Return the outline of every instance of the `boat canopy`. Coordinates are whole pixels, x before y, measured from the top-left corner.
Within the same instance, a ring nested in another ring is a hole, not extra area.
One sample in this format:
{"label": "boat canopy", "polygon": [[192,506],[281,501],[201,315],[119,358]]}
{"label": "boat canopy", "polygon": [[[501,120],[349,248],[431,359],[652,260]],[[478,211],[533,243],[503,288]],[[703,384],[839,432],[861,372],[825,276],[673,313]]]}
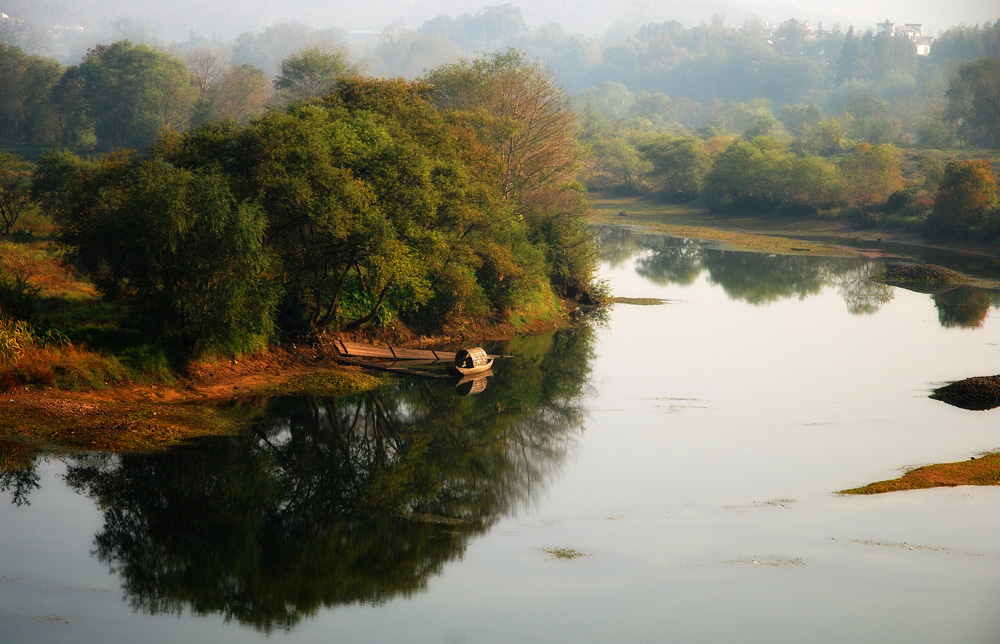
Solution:
{"label": "boat canopy", "polygon": [[459,350],[455,356],[455,367],[462,369],[469,369],[483,366],[490,362],[490,358],[484,349],[477,347]]}

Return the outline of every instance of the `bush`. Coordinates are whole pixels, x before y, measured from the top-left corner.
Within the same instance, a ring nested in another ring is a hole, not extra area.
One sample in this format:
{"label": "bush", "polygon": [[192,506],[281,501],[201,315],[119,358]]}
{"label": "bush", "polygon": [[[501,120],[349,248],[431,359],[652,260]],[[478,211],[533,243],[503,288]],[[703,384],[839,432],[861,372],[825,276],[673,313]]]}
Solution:
{"label": "bush", "polygon": [[175,380],[170,357],[165,349],[160,346],[147,344],[129,348],[121,352],[118,357],[120,362],[130,373],[133,380],[146,383],[162,383],[173,384]]}
{"label": "bush", "polygon": [[18,270],[4,270],[0,275],[0,318],[7,318],[17,320],[30,320],[34,318],[36,308],[40,295],[40,289],[31,284],[23,272]]}

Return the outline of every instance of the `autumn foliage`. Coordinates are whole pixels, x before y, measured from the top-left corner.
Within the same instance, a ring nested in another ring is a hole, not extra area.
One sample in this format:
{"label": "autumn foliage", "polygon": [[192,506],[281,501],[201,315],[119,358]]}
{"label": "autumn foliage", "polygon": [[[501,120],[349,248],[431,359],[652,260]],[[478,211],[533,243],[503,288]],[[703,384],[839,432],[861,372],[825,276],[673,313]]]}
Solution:
{"label": "autumn foliage", "polygon": [[946,166],[944,175],[937,192],[934,207],[927,221],[928,233],[937,236],[954,234],[964,231],[974,231],[987,228],[986,232],[990,232],[989,228],[996,225],[998,196],[997,183],[990,162],[981,160],[953,161]]}

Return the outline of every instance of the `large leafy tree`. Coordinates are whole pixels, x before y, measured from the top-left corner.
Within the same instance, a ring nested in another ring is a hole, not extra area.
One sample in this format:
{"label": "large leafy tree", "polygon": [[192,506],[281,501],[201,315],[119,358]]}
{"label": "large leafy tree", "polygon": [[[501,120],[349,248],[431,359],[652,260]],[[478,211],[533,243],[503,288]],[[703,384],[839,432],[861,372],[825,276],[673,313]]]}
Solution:
{"label": "large leafy tree", "polygon": [[710,161],[703,142],[694,136],[676,137],[663,133],[642,148],[642,153],[652,166],[652,177],[659,182],[666,194],[692,198],[700,192]]}
{"label": "large leafy tree", "polygon": [[934,207],[927,220],[928,231],[933,235],[951,234],[966,229],[974,229],[986,224],[998,202],[998,187],[989,161],[972,161],[952,161],[946,165],[943,177],[936,193]]}
{"label": "large leafy tree", "polygon": [[134,326],[151,338],[187,353],[244,352],[261,349],[272,336],[276,294],[269,278],[271,256],[263,241],[267,222],[258,205],[235,198],[224,176],[212,167],[195,170],[179,168],[154,157],[126,152],[110,154],[94,162],[75,162],[62,154],[44,159],[40,180],[61,176],[65,179],[63,198],[51,201],[62,229],[62,238],[73,250],[68,258],[90,273],[105,296],[122,299],[129,305]]}
{"label": "large leafy tree", "polygon": [[835,199],[838,191],[837,180],[834,167],[819,157],[808,155],[798,156],[779,141],[770,137],[756,137],[749,141],[736,140],[717,156],[705,179],[704,194],[708,203],[714,207],[737,207],[767,212],[783,204],[802,208],[815,209]]}
{"label": "large leafy tree", "polygon": [[137,46],[126,40],[107,45],[99,45],[89,50],[84,60],[70,76],[78,85],[77,100],[85,103],[83,111],[93,123],[97,149],[104,150],[127,148],[141,149],[153,144],[164,130],[182,130],[187,127],[197,98],[197,89],[192,85],[190,73],[180,60],[144,45]]}
{"label": "large leafy tree", "polygon": [[596,257],[592,236],[582,218],[589,206],[575,177],[584,155],[577,138],[578,125],[567,96],[544,65],[530,60],[521,52],[510,50],[442,67],[429,73],[425,79],[434,89],[434,102],[474,129],[480,142],[490,149],[497,161],[495,170],[502,201],[518,218],[527,222],[534,243],[545,250],[551,279],[557,290],[568,296],[585,298],[591,287]]}
{"label": "large leafy tree", "polygon": [[644,175],[652,169],[652,165],[640,154],[634,143],[622,137],[615,136],[600,137],[594,142],[592,152],[596,159],[595,171],[609,178],[613,185],[620,186],[625,192],[635,194],[644,184]]}
{"label": "large leafy tree", "polygon": [[527,243],[523,224],[503,208],[490,174],[475,171],[489,164],[489,155],[465,130],[450,123],[427,101],[428,87],[418,83],[355,78],[339,82],[322,103],[297,104],[284,112],[272,112],[245,128],[228,125],[207,125],[191,133],[165,152],[168,158],[183,167],[220,166],[239,195],[260,204],[268,219],[267,243],[280,257],[283,289],[282,326],[293,334],[317,332],[329,327],[350,328],[374,322],[383,324],[396,317],[418,325],[438,325],[451,314],[500,312],[513,305],[521,292],[538,288],[538,254]]}
{"label": "large leafy tree", "polygon": [[31,165],[16,155],[0,150],[0,236],[7,235],[20,217],[31,205],[30,176]]}
{"label": "large leafy tree", "polygon": [[710,206],[723,208],[736,206],[753,210],[769,210],[778,206],[795,156],[780,142],[770,137],[757,137],[749,141],[738,139],[717,156],[705,178],[704,194]]}
{"label": "large leafy tree", "polygon": [[0,130],[0,139],[7,141],[19,141],[40,144],[48,144],[56,141],[58,134],[56,112],[50,100],[51,91],[60,78],[61,70],[56,60],[26,54],[19,48],[0,42]]}
{"label": "large leafy tree", "polygon": [[1000,149],[1000,57],[986,57],[960,66],[957,75],[950,83],[946,94],[948,101],[947,115],[958,124],[958,135],[968,146]]}
{"label": "large leafy tree", "polygon": [[848,201],[853,205],[864,206],[883,204],[895,192],[902,189],[904,184],[900,169],[900,156],[898,150],[890,144],[874,145],[863,142],[855,145],[853,149],[840,160],[839,168],[846,184]]}
{"label": "large leafy tree", "polygon": [[582,157],[582,151],[576,139],[576,117],[566,95],[556,83],[551,72],[540,63],[530,61],[522,52],[510,51],[477,58],[442,67],[429,73],[425,79],[435,88],[434,102],[446,110],[476,114],[481,120],[477,123],[484,138],[500,155],[500,177],[502,194],[505,200],[530,199],[530,193],[570,180],[578,168]]}
{"label": "large leafy tree", "polygon": [[326,51],[318,47],[310,47],[288,57],[281,62],[281,70],[274,82],[274,86],[284,103],[293,103],[324,95],[334,90],[339,79],[357,74],[357,68],[348,61],[343,53]]}

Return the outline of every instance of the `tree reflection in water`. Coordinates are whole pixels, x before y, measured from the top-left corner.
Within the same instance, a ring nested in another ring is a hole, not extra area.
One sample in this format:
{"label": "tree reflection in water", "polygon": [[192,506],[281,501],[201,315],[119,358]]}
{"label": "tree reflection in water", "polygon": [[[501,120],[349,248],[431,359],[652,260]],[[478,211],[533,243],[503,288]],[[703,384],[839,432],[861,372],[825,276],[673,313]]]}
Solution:
{"label": "tree reflection in water", "polygon": [[104,526],[95,538],[97,557],[122,576],[126,594],[133,608],[151,613],[217,613],[267,632],[289,628],[321,608],[345,604],[375,604],[417,592],[448,562],[462,555],[469,539],[534,497],[574,444],[583,419],[579,399],[590,367],[592,331],[584,326],[562,333],[528,338],[504,349],[519,356],[498,366],[486,391],[464,398],[427,380],[401,379],[378,391],[337,399],[276,398],[263,404],[263,419],[249,433],[231,440],[216,440],[159,455],[119,455],[80,459],[69,467],[68,483],[96,499],[104,514]]}
{"label": "tree reflection in water", "polygon": [[991,292],[978,288],[965,286],[961,286],[944,292],[937,293],[932,296],[938,311],[938,318],[942,326],[951,327],[976,328],[982,326],[988,314],[992,304]]}
{"label": "tree reflection in water", "polygon": [[855,258],[803,256],[717,250],[698,240],[640,233],[622,226],[606,226],[599,229],[601,259],[617,267],[634,257],[637,274],[657,285],[690,285],[706,270],[710,283],[719,285],[730,298],[756,305],[764,305],[783,299],[795,297],[801,299],[820,292],[825,286],[836,285],[851,315],[871,315],[893,299],[894,288],[899,287],[930,294],[937,308],[941,326],[973,328],[981,326],[998,297],[997,292],[965,285],[943,291],[921,289],[908,284],[889,285],[869,279],[874,275],[885,272],[884,262]]}
{"label": "tree reflection in water", "polygon": [[884,305],[889,303],[893,298],[894,288],[884,282],[872,280],[873,276],[884,271],[884,265],[878,262],[865,262],[839,276],[838,291],[845,302],[850,313],[854,315],[873,315]]}
{"label": "tree reflection in water", "polygon": [[720,286],[730,298],[756,305],[765,305],[783,299],[795,297],[801,299],[820,292],[824,287],[836,284],[851,314],[870,314],[892,299],[892,287],[869,281],[870,275],[884,271],[884,263],[856,258],[803,256],[734,251],[715,249],[698,240],[638,233],[623,227],[605,227],[599,233],[603,259],[623,263],[626,256],[635,257],[636,273],[657,285],[690,285],[704,272],[708,273],[709,282]]}
{"label": "tree reflection in water", "polygon": [[0,492],[10,492],[12,503],[17,506],[30,505],[29,494],[34,490],[39,488],[40,477],[36,470],[35,458],[36,450],[33,446],[5,439],[0,439]]}

